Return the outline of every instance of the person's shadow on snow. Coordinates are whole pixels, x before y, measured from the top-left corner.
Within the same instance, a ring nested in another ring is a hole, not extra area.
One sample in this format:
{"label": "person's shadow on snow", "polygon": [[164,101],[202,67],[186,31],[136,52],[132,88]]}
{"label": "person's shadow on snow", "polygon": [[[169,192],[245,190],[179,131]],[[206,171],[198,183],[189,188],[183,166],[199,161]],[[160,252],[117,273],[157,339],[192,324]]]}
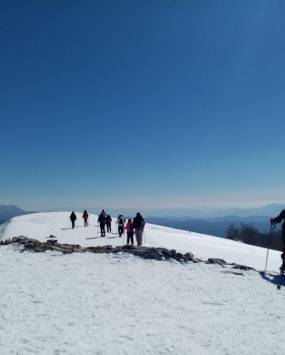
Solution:
{"label": "person's shadow on snow", "polygon": [[74,230],[80,228],[82,228],[82,226],[77,226],[74,228],[70,227],[66,228],[61,228],[61,230]]}
{"label": "person's shadow on snow", "polygon": [[268,282],[272,283],[274,285],[278,286],[284,282],[284,276],[283,276],[279,274],[275,275],[269,274],[267,274],[263,272],[258,273],[260,274],[261,278]]}

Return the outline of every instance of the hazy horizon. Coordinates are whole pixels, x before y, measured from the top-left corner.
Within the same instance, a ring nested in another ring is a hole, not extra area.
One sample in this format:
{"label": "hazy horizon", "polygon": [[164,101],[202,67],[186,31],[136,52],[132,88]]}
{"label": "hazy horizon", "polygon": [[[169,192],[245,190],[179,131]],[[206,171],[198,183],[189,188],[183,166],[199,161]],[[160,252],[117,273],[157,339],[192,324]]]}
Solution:
{"label": "hazy horizon", "polygon": [[[215,194],[211,200],[204,194],[197,195],[191,199],[187,199],[184,197],[180,197],[175,196],[161,199],[163,203],[159,204],[156,197],[149,199],[145,197],[133,199],[135,202],[131,204],[125,199],[119,198],[120,202],[113,203],[111,198],[100,199],[95,197],[85,201],[73,199],[69,197],[66,202],[62,201],[59,204],[59,198],[48,196],[43,203],[38,202],[44,198],[38,195],[37,198],[31,196],[28,202],[17,200],[3,201],[2,204],[18,206],[26,210],[37,210],[41,211],[50,210],[69,210],[77,206],[79,208],[101,208],[120,209],[143,209],[147,210],[168,209],[217,209],[221,210],[226,209],[240,208],[242,209],[263,207],[272,204],[281,204],[285,203],[285,193],[279,193],[278,191],[274,191],[272,199],[265,197],[266,193],[262,192],[257,193],[256,192],[245,191],[243,197],[239,192],[238,194],[230,193],[227,195]],[[252,198],[255,197],[255,200],[249,201],[248,196]]]}
{"label": "hazy horizon", "polygon": [[153,217],[171,217],[178,218],[182,217],[203,218],[211,218],[233,216],[245,217],[262,216],[273,216],[278,214],[285,206],[285,202],[276,203],[276,202],[270,204],[253,206],[251,207],[223,207],[223,208],[204,206],[196,207],[156,208],[130,207],[121,207],[119,208],[107,206],[67,206],[59,208],[41,209],[27,209],[19,205],[14,205],[0,204],[0,206],[15,206],[27,212],[50,212],[69,211],[73,210],[79,212],[86,209],[91,213],[99,213],[104,208],[109,213],[115,215],[121,213],[128,215],[132,215],[139,211],[146,216]]}

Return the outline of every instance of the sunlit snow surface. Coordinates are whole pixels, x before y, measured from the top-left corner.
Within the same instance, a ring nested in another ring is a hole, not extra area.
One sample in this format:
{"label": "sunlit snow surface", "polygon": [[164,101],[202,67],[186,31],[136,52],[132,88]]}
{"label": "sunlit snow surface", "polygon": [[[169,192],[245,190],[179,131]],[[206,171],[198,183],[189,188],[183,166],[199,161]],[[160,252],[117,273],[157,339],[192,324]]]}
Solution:
{"label": "sunlit snow surface", "polygon": [[[129,255],[102,255],[88,253],[67,255],[51,252],[37,254],[28,252],[20,253],[15,246],[0,247],[0,354],[178,354],[284,354],[285,288],[277,291],[270,275],[265,279],[255,272],[245,272],[243,276],[231,274],[231,269],[212,265],[171,262],[148,261]],[[222,257],[228,261],[246,264],[263,269],[266,250],[216,238],[157,226],[147,225],[145,238],[148,245],[164,246],[182,251],[191,251],[199,258]],[[115,235],[97,239],[97,219],[92,215],[90,227],[83,229],[81,219],[76,230],[70,230],[67,213],[49,213],[18,217],[0,229],[0,239],[22,234],[44,241],[51,233],[57,236],[59,242],[78,243],[84,245],[110,244],[117,245],[124,242]],[[276,271],[280,265],[280,253],[270,252],[270,268]]]}
{"label": "sunlit snow surface", "polygon": [[[256,247],[233,241],[211,236],[180,230],[155,225],[147,224],[145,229],[144,238],[144,244],[151,246],[172,248],[182,252],[191,251],[197,257],[206,259],[210,257],[215,257],[222,258],[229,262],[233,262],[248,265],[260,270],[264,269],[266,253],[264,248]],[[69,219],[70,213],[64,212],[50,212],[48,213],[39,213],[17,217],[8,222],[0,227],[0,240],[16,236],[23,235],[43,241],[45,241],[52,234],[57,237],[58,242],[65,243],[79,244],[83,246],[105,245],[107,244],[118,245],[126,243],[125,238],[120,238],[115,234],[109,235],[105,238],[100,238],[99,228],[97,221],[98,217],[94,215],[90,216],[89,227],[85,228],[83,226],[82,213],[77,213],[78,219],[76,223],[76,228],[72,231]],[[271,251],[268,266],[269,270],[278,270],[281,262],[280,253],[275,251]],[[116,218],[113,219],[112,231],[117,232]]]}

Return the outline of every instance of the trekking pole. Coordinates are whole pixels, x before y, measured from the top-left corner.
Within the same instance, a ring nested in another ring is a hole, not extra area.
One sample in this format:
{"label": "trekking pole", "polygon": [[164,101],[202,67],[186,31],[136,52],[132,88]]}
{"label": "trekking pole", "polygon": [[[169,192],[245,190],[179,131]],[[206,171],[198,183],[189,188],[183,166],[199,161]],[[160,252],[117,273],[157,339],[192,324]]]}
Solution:
{"label": "trekking pole", "polygon": [[269,254],[270,244],[271,242],[272,230],[276,228],[275,224],[271,224],[270,229],[268,236],[267,249],[266,261],[265,266],[264,273],[266,273],[267,269],[268,260]]}

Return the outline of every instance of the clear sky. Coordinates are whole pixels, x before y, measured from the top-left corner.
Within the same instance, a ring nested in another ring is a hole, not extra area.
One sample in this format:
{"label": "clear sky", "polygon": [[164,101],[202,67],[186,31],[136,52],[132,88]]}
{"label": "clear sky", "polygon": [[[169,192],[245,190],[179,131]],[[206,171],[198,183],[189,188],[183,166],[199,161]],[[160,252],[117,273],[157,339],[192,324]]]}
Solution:
{"label": "clear sky", "polygon": [[12,203],[27,209],[47,209],[77,206],[133,207],[247,206],[285,200],[284,180],[285,172],[284,156],[285,146],[285,0],[242,0],[238,1],[220,0],[152,0],[60,1],[1,1],[0,10],[0,112],[1,136],[0,203]]}

